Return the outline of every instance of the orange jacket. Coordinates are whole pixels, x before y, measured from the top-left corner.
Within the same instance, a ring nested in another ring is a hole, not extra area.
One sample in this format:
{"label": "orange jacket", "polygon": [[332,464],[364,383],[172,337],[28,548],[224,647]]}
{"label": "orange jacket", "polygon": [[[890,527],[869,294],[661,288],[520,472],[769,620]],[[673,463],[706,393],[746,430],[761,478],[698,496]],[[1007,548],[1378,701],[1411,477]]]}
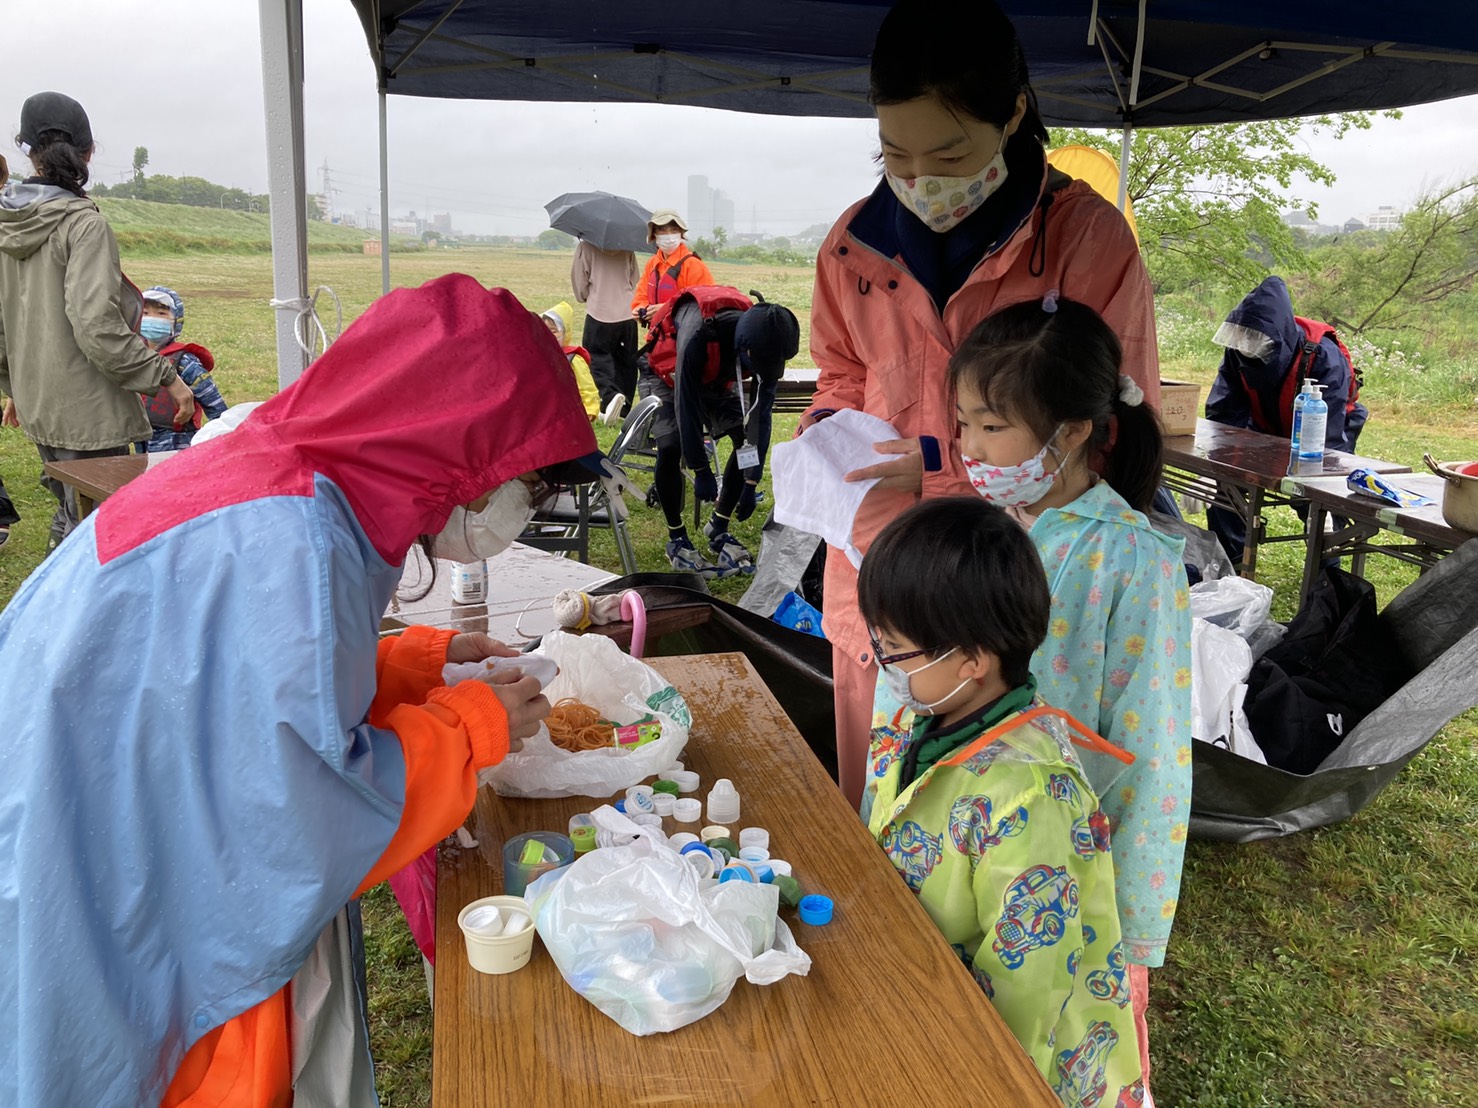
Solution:
{"label": "orange jacket", "polygon": [[[381,639],[378,650],[376,693],[369,716],[370,724],[397,732],[405,759],[405,802],[399,826],[388,848],[359,885],[360,894],[403,868],[462,824],[475,801],[478,770],[501,761],[508,749],[507,719],[500,701],[487,685],[469,681],[448,689],[442,685],[441,670],[454,632],[413,626],[398,636]],[[285,1108],[293,1103],[289,986],[203,1037],[187,1054],[166,1092],[162,1108]]]}
{"label": "orange jacket", "polygon": [[[890,421],[903,438],[936,435],[943,448],[943,470],[923,475],[923,496],[975,495],[953,442],[956,418],[948,392],[947,363],[956,345],[992,311],[1056,290],[1099,311],[1117,334],[1124,348],[1124,370],[1143,388],[1146,402],[1159,407],[1159,385],[1152,291],[1135,240],[1122,215],[1085,183],[1074,181],[1053,192],[1042,243],[1036,249],[1041,276],[1031,275],[1034,239],[1044,214],[1041,203],[1003,247],[982,261],[939,313],[929,294],[898,259],[885,257],[855,239],[848,226],[867,200],[855,204],[835,223],[818,256],[811,320],[811,350],[820,373],[812,410],[857,408]],[[864,666],[871,664],[871,650],[855,599],[857,574],[846,557],[829,556],[824,586],[826,635],[838,650]],[[864,553],[882,527],[917,500],[912,493],[872,490],[857,513],[853,541]]]}
{"label": "orange jacket", "polygon": [[[632,302],[632,311],[667,302],[689,287],[715,285],[713,276],[701,258],[690,250],[686,243],[681,243],[670,256],[659,251],[647,260],[642,276],[636,287]],[[670,270],[679,266],[676,278],[671,277]]]}

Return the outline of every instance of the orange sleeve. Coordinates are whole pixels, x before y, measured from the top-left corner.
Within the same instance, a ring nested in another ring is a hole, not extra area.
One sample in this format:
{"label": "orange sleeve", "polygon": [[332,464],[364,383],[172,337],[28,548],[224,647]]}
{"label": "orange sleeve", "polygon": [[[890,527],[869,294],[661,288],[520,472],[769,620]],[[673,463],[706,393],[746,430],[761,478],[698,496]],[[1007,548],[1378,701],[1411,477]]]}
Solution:
{"label": "orange sleeve", "polygon": [[650,305],[649,287],[651,275],[656,266],[660,255],[654,253],[646,262],[640,279],[637,283],[631,303],[632,309],[636,310]]}
{"label": "orange sleeve", "polygon": [[382,638],[379,642],[376,664],[376,693],[370,709],[369,721],[372,726],[385,728],[389,711],[401,704],[423,704],[433,690],[443,686],[441,671],[446,661],[447,648],[457,632],[422,626],[411,626],[399,635]]}
{"label": "orange sleeve", "polygon": [[403,703],[388,710],[385,725],[395,731],[401,742],[405,765],[405,796],[400,823],[389,845],[361,884],[356,896],[391,876],[455,830],[464,821],[475,803],[478,771],[501,761],[508,753],[509,739],[506,712],[492,688],[479,681],[464,681],[452,687],[434,689],[424,704]]}
{"label": "orange sleeve", "polygon": [[293,1101],[288,994],[286,986],[261,1003],[204,1035],[187,1053],[171,1081],[162,1100],[162,1108],[289,1108]]}

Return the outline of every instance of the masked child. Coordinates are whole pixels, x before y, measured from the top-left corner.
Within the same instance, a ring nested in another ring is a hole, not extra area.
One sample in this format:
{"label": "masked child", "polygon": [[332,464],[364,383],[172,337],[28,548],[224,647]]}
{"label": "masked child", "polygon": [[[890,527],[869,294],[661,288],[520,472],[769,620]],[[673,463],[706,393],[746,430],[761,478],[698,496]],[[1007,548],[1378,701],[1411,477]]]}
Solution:
{"label": "masked child", "polygon": [[1031,662],[1044,700],[1081,720],[1137,758],[1115,783],[1094,779],[1114,836],[1117,901],[1125,953],[1130,966],[1146,1084],[1149,1070],[1146,1040],[1147,968],[1162,965],[1177,905],[1191,792],[1191,622],[1180,540],[1154,530],[1143,515],[1160,481],[1162,443],[1158,420],[1134,382],[1122,374],[1121,344],[1097,311],[1053,294],[989,315],[963,342],[950,362],[963,463],[978,494],[1005,509],[1027,530],[1045,567],[1052,600],[1050,633]]}
{"label": "masked child", "polygon": [[195,396],[196,405],[191,424],[181,427],[174,424],[176,405],[166,388],[142,400],[153,430],[151,439],[137,445],[139,453],[177,450],[188,446],[205,418],[217,419],[228,407],[210,374],[215,361],[209,350],[199,344],[180,342],[184,321],[184,306],[181,298],[173,289],[157,285],[143,293],[143,314],[140,324],[140,334],[146,342],[174,365],[178,374]]}
{"label": "masked child", "polygon": [[1032,540],[1002,511],[974,498],[937,498],[909,509],[881,532],[864,559],[857,592],[883,682],[910,710],[911,726],[900,726],[899,714],[875,721],[862,811],[871,832],[1065,1106],[1138,1104],[1140,1065],[1114,894],[1114,866],[1105,816],[1069,740],[1082,726],[1040,705],[1029,661],[1048,633],[1050,598]]}
{"label": "masked child", "polygon": [[593,421],[601,412],[600,395],[590,370],[590,356],[583,347],[569,344],[568,336],[572,334],[573,311],[568,302],[562,301],[541,314],[541,318],[560,344],[576,380],[586,414]]}

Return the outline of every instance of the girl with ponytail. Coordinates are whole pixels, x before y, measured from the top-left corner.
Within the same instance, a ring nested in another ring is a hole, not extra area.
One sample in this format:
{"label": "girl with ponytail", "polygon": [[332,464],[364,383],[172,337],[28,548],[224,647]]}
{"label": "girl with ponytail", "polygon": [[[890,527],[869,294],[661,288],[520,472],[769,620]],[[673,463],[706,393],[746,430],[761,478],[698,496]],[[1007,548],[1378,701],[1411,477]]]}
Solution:
{"label": "girl with ponytail", "polygon": [[[1041,697],[1137,757],[1118,776],[1093,763],[1084,766],[1110,822],[1117,902],[1146,1083],[1149,1074],[1144,1015],[1147,1002],[1147,968],[1162,965],[1177,903],[1191,794],[1191,623],[1181,540],[1155,531],[1143,515],[1160,480],[1162,442],[1158,419],[1138,385],[1123,373],[1121,343],[1097,311],[1054,292],[991,314],[964,339],[949,363],[950,392],[956,408],[959,454],[975,492],[1007,510],[1029,532],[1044,565],[1052,600],[1048,638],[1031,660]],[[897,709],[880,683],[876,708],[891,716]]]}

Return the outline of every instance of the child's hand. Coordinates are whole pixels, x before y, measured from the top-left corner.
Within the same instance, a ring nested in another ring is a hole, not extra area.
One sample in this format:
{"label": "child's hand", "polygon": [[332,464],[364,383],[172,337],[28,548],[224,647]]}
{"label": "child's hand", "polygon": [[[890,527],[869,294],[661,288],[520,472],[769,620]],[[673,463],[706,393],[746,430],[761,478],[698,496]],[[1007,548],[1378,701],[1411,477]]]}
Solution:
{"label": "child's hand", "polygon": [[517,657],[519,652],[481,632],[458,633],[447,646],[446,663],[478,662],[490,657]]}
{"label": "child's hand", "polygon": [[879,479],[877,487],[917,493],[922,491],[923,457],[919,440],[915,438],[885,441],[874,444],[874,449],[877,453],[895,456],[891,460],[852,471],[845,475],[846,482],[856,482]]}
{"label": "child's hand", "polygon": [[3,412],[0,412],[0,426],[6,426],[19,427],[20,425],[15,405],[13,398],[8,397],[4,399]]}

